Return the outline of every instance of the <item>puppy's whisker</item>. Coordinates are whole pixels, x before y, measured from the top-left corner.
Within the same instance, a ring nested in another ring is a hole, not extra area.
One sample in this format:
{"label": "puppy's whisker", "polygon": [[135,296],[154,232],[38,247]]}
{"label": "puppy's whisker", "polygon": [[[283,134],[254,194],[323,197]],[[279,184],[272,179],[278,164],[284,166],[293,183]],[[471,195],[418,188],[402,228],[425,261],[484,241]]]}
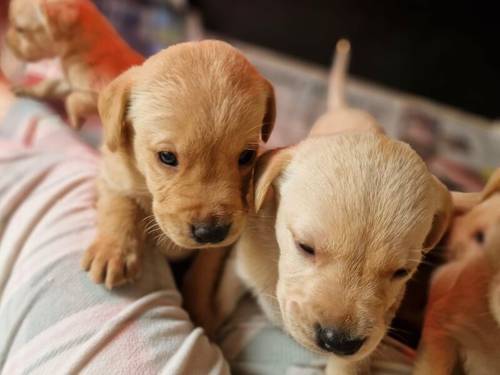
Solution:
{"label": "puppy's whisker", "polygon": [[161,228],[160,227],[156,227],[151,229],[146,230],[146,233],[151,235],[160,234],[158,233],[163,233]]}
{"label": "puppy's whisker", "polygon": [[154,219],[154,215],[152,214],[146,216],[141,220],[146,221],[151,221],[149,220]]}
{"label": "puppy's whisker", "polygon": [[276,219],[276,216],[274,215],[266,215],[252,214],[252,216],[265,219]]}
{"label": "puppy's whisker", "polygon": [[391,332],[395,332],[400,333],[409,334],[413,333],[411,331],[400,328],[396,328],[391,326],[388,326],[387,330]]}
{"label": "puppy's whisker", "polygon": [[250,128],[246,129],[247,130],[243,133],[245,136],[248,135],[256,130],[260,130],[263,126],[270,125],[272,124],[268,123],[259,123],[259,124]]}
{"label": "puppy's whisker", "polygon": [[270,299],[278,300],[278,299],[275,295],[267,293],[258,293],[261,295],[265,297],[272,298]]}

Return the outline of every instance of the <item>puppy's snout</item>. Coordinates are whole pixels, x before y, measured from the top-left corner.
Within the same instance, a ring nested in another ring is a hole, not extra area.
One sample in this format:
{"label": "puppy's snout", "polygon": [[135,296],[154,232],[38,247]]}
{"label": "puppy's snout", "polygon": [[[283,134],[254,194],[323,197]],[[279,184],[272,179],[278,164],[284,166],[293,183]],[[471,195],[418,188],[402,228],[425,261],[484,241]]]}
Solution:
{"label": "puppy's snout", "polygon": [[221,242],[226,239],[230,229],[231,224],[223,224],[211,222],[205,222],[201,223],[198,223],[191,226],[192,235],[196,242],[201,244],[212,243],[217,243]]}
{"label": "puppy's snout", "polygon": [[315,328],[317,345],[324,350],[342,356],[347,356],[355,354],[359,350],[366,340],[366,338],[355,337],[351,337],[346,331],[340,330],[334,327],[322,327],[318,324]]}

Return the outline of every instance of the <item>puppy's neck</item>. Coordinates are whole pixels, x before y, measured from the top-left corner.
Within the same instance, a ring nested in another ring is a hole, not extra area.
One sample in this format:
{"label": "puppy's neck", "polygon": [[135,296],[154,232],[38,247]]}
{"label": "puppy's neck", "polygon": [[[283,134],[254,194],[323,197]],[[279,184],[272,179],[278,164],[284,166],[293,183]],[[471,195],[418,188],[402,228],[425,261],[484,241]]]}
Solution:
{"label": "puppy's neck", "polygon": [[282,322],[280,309],[276,296],[276,288],[278,280],[278,271],[279,247],[276,239],[275,224],[277,209],[277,203],[275,195],[270,192],[258,213],[249,217],[247,226],[240,239],[235,246],[235,250],[237,255],[238,273],[245,283],[252,291],[266,316],[276,325],[281,326]]}

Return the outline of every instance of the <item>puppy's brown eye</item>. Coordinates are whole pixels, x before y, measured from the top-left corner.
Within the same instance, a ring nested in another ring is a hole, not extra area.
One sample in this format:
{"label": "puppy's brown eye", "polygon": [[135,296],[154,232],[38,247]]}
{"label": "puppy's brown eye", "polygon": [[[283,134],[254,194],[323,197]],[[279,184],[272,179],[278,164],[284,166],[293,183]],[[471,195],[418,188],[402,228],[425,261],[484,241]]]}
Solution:
{"label": "puppy's brown eye", "polygon": [[251,149],[247,149],[242,152],[239,157],[238,162],[239,165],[242,166],[250,164],[254,159],[256,154],[256,151]]}
{"label": "puppy's brown eye", "polygon": [[402,268],[397,270],[393,273],[393,277],[392,275],[393,280],[400,279],[404,278],[408,276],[410,272],[410,270]]}
{"label": "puppy's brown eye", "polygon": [[170,152],[163,151],[158,153],[159,160],[164,164],[174,167],[178,165],[178,161],[176,156],[174,153]]}
{"label": "puppy's brown eye", "polygon": [[15,27],[15,28],[18,33],[23,33],[25,32],[25,28],[18,26]]}
{"label": "puppy's brown eye", "polygon": [[484,242],[484,232],[480,230],[474,234],[474,240],[479,244],[483,244]]}
{"label": "puppy's brown eye", "polygon": [[314,256],[315,255],[315,251],[314,248],[309,246],[302,243],[297,243],[298,247],[305,253],[310,256]]}

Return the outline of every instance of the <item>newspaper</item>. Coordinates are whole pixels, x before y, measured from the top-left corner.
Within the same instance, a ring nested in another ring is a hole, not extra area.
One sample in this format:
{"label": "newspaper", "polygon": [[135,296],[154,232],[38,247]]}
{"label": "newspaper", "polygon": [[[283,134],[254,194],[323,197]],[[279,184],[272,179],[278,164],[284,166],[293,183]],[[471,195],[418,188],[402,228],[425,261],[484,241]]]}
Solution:
{"label": "newspaper", "polygon": [[[367,110],[382,124],[388,135],[408,142],[423,158],[428,164],[431,170],[452,189],[463,191],[479,191],[492,170],[500,165],[500,124],[425,99],[391,90],[350,77],[347,86],[347,99],[351,105]],[[269,143],[270,147],[284,146],[298,142],[305,137],[310,127],[319,116],[325,111],[328,80],[328,69],[305,63],[253,46],[236,41],[232,43],[237,46],[275,86],[277,101],[277,121],[274,133]]]}

